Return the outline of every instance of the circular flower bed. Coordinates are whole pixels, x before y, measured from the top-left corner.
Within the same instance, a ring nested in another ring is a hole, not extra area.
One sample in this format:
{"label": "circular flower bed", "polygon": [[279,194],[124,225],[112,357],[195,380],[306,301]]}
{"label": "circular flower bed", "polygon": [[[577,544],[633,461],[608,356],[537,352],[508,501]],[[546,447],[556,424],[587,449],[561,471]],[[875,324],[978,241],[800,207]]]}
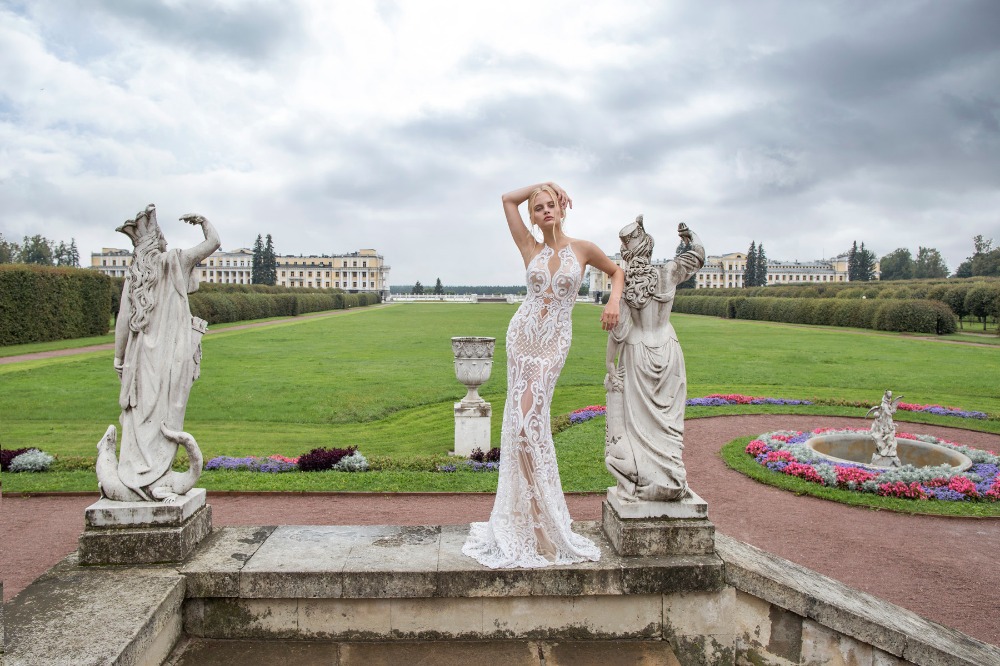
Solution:
{"label": "circular flower bed", "polygon": [[896,498],[927,500],[1000,502],[1000,459],[995,452],[971,448],[927,435],[900,433],[896,437],[917,440],[953,449],[967,455],[973,462],[973,466],[961,474],[948,465],[918,468],[910,465],[889,469],[854,463],[834,463],[819,456],[803,444],[814,435],[868,433],[862,429],[842,429],[820,428],[811,432],[793,431],[779,431],[761,435],[750,442],[744,451],[758,462],[770,470],[829,487]]}

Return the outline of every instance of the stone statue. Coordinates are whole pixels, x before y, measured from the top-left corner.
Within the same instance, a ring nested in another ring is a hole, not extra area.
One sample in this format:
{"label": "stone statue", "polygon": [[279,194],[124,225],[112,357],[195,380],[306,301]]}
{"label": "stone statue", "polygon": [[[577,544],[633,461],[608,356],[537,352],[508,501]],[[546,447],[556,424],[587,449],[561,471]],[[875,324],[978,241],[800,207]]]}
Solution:
{"label": "stone statue", "polygon": [[[191,249],[168,251],[166,241],[157,223],[155,208],[152,204],[116,230],[129,236],[134,246],[133,258],[127,273],[116,324],[114,366],[121,382],[120,397],[122,437],[119,458],[115,460],[116,430],[112,424],[98,445],[97,477],[102,496],[119,501],[174,501],[193,487],[202,472],[202,455],[195,439],[182,429],[190,389],[200,370],[201,339],[207,328],[205,321],[191,315],[187,296],[199,288],[195,266],[220,247],[219,235],[209,221],[200,215],[184,215],[180,220],[201,227],[206,239]],[[191,464],[186,472],[171,471],[178,446],[184,446]]]}
{"label": "stone statue", "polygon": [[879,405],[874,406],[866,412],[866,417],[874,414],[874,420],[869,431],[875,443],[876,450],[872,457],[871,463],[875,465],[897,467],[902,465],[897,453],[896,428],[892,418],[903,396],[893,397],[891,390],[886,390]]}
{"label": "stone statue", "polygon": [[677,285],[691,277],[704,265],[705,251],[698,237],[682,222],[677,232],[687,248],[672,260],[656,267],[650,264],[654,240],[646,233],[641,216],[620,231],[622,257],[627,265],[619,324],[610,332],[606,361],[608,372],[605,382],[607,393],[606,465],[617,481],[618,498],[624,501],[677,501],[687,493],[686,473],[682,459],[686,377],[683,355],[669,317]]}

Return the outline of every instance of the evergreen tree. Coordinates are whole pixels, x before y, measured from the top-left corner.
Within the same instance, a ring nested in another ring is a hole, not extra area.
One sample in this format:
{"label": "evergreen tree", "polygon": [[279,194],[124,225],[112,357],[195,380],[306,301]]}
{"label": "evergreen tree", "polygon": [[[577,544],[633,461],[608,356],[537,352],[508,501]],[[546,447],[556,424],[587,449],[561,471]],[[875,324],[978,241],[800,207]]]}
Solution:
{"label": "evergreen tree", "polygon": [[755,241],[752,241],[747,253],[743,282],[743,287],[752,287],[757,286],[757,253]]}
{"label": "evergreen tree", "polygon": [[424,289],[419,280],[414,285],[411,291],[411,294],[416,295],[421,295],[424,293]]}
{"label": "evergreen tree", "polygon": [[267,234],[262,256],[262,262],[263,266],[262,277],[263,284],[274,286],[277,282],[277,264],[273,241],[271,234]]}
{"label": "evergreen tree", "polygon": [[767,276],[768,272],[767,265],[767,258],[762,243],[758,245],[757,251],[757,255],[755,264],[756,270],[755,276],[756,280],[756,286],[762,287],[767,286]]}
{"label": "evergreen tree", "polygon": [[264,270],[264,259],[263,255],[264,251],[262,237],[259,233],[255,241],[253,248],[251,275],[251,284],[264,284],[263,276]]}
{"label": "evergreen tree", "polygon": [[873,280],[875,276],[875,265],[876,259],[874,253],[866,249],[864,243],[862,243],[857,253],[857,274],[860,281],[868,282]]}
{"label": "evergreen tree", "polygon": [[75,238],[71,238],[71,243],[69,247],[69,257],[70,265],[74,267],[80,267],[80,259],[79,252],[77,246],[75,242]]}
{"label": "evergreen tree", "polygon": [[912,279],[913,275],[913,259],[910,251],[906,248],[899,248],[882,257],[880,261],[881,273],[881,279],[884,281]]}
{"label": "evergreen tree", "polygon": [[64,242],[60,241],[53,251],[53,259],[56,266],[64,266],[68,265],[69,259],[68,254],[68,248]]}
{"label": "evergreen tree", "polygon": [[852,246],[848,253],[848,281],[859,281],[859,268],[858,261],[859,257],[858,250],[857,241],[854,241]]}
{"label": "evergreen tree", "polygon": [[436,295],[443,295],[444,291],[442,283],[440,279],[441,278],[437,278],[435,286],[433,292]]}

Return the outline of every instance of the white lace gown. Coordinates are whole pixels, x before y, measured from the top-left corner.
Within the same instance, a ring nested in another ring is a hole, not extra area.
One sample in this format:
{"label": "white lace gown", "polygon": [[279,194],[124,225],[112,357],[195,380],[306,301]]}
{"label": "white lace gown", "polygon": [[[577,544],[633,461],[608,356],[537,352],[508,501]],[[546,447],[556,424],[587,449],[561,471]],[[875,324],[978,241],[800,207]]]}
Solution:
{"label": "white lace gown", "polygon": [[495,504],[488,523],[473,523],[462,552],[490,568],[539,567],[599,559],[600,551],[592,541],[571,531],[572,523],[561,487],[550,423],[550,406],[555,386],[570,347],[572,332],[572,310],[582,278],[582,268],[570,245],[557,252],[545,244],[527,266],[527,296],[510,322],[506,338],[508,389],[503,418],[499,478]]}

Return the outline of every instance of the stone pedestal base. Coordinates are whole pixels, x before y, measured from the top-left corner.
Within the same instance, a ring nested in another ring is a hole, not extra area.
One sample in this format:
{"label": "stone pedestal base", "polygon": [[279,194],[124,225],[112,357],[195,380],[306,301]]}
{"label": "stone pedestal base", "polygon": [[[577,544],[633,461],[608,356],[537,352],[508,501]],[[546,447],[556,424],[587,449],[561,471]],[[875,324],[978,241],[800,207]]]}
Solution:
{"label": "stone pedestal base", "polygon": [[469,404],[462,402],[455,403],[454,407],[455,421],[455,446],[453,454],[457,456],[468,457],[477,447],[485,453],[489,451],[491,447],[490,437],[492,408],[490,403],[485,402]]}
{"label": "stone pedestal base", "polygon": [[714,526],[707,518],[707,503],[690,490],[686,496],[676,502],[625,502],[620,499],[615,488],[610,488],[606,499],[602,506],[602,524],[603,530],[617,553],[622,556],[699,555],[707,555],[715,553],[715,535]]}
{"label": "stone pedestal base", "polygon": [[115,564],[142,564],[180,562],[190,555],[201,540],[211,532],[211,506],[206,504],[206,490],[197,488],[179,497],[175,504],[155,502],[119,502],[106,499],[99,500],[85,510],[85,529],[79,540],[79,562],[84,565]]}

